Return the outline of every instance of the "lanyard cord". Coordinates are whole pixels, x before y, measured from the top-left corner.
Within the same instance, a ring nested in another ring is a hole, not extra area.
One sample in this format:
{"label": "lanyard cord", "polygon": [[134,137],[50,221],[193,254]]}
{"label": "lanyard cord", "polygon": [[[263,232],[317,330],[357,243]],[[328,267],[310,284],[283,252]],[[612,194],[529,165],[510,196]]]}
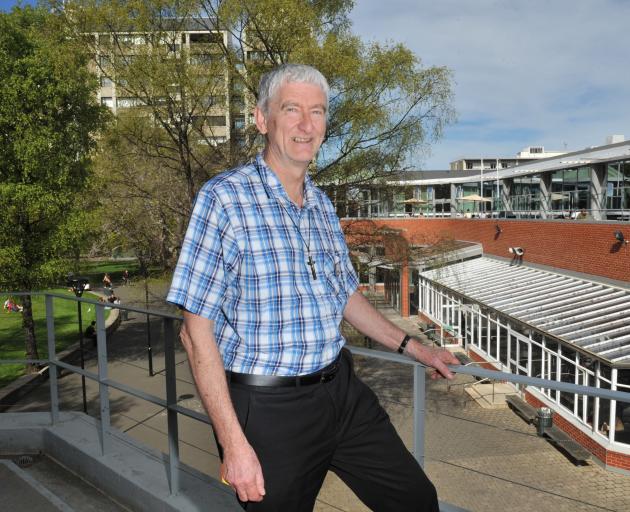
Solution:
{"label": "lanyard cord", "polygon": [[302,242],[306,248],[308,257],[307,264],[310,268],[313,280],[317,280],[317,276],[316,271],[315,262],[312,257],[311,252],[310,246],[311,236],[311,218],[310,209],[306,210],[308,222],[308,241],[304,239],[301,231],[299,225],[295,221],[288,210],[282,204],[282,207],[296,229],[300,238]]}
{"label": "lanyard cord", "polygon": [[[308,223],[308,243],[304,238],[298,224],[294,220],[289,211],[282,203],[279,203],[289,218],[296,229],[302,242],[306,248],[308,257],[307,264],[310,267],[313,280],[317,280],[316,268],[315,267],[315,262],[312,257],[310,248],[311,226],[311,220],[310,209],[307,209]],[[264,169],[259,165],[257,159],[254,164],[258,172],[264,187],[267,189],[267,193],[270,197],[274,195],[270,190],[270,188],[263,176]]]}

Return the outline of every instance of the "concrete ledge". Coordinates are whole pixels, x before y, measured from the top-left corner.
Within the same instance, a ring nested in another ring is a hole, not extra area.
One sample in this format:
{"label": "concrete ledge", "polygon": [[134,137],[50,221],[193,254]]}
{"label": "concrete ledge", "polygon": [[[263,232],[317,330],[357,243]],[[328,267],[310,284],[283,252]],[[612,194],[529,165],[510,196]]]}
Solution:
{"label": "concrete ledge", "polygon": [[180,492],[175,495],[170,495],[167,473],[168,462],[166,456],[139,443],[114,428],[109,435],[110,449],[106,455],[102,455],[98,421],[81,413],[61,413],[59,422],[54,425],[50,423],[51,416],[47,413],[5,413],[0,415],[0,453],[20,453],[33,450],[35,446],[119,502],[135,510],[151,512],[195,512],[203,510],[234,512],[243,510],[238,504],[231,489],[208,476],[184,465],[180,465]]}

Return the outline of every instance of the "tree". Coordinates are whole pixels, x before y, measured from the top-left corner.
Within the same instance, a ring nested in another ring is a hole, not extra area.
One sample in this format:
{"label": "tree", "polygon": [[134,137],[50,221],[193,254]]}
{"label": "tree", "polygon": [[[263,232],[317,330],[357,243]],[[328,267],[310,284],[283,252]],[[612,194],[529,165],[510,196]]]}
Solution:
{"label": "tree", "polygon": [[[444,67],[423,67],[418,57],[402,44],[365,43],[351,32],[348,14],[352,7],[351,0],[161,0],[129,1],[74,0],[64,2],[67,22],[78,39],[83,38],[94,55],[102,77],[115,84],[123,109],[113,127],[117,135],[105,140],[105,154],[112,187],[110,197],[119,197],[121,205],[144,199],[165,182],[170,189],[153,200],[160,203],[162,225],[155,228],[155,233],[168,233],[167,247],[179,247],[196,192],[204,181],[216,173],[242,162],[260,148],[262,140],[256,136],[250,113],[256,101],[256,90],[261,74],[273,66],[286,62],[300,62],[315,65],[328,78],[332,88],[327,135],[312,172],[316,183],[336,186],[341,192],[365,182],[372,183],[409,167],[441,134],[444,125],[452,120],[450,72]],[[123,160],[113,159],[115,142],[124,144]],[[145,174],[133,169],[152,167],[153,185]]]}
{"label": "tree", "polygon": [[[86,228],[92,225],[91,214],[85,210],[85,195],[90,183],[90,153],[95,146],[95,135],[107,118],[107,112],[95,103],[96,79],[87,69],[87,56],[68,36],[56,17],[42,9],[16,8],[10,13],[0,13],[0,209],[2,216],[0,227],[0,289],[29,291],[39,289],[55,282],[70,268],[72,254],[85,240]],[[27,358],[38,358],[30,295],[23,296],[23,320]]]}

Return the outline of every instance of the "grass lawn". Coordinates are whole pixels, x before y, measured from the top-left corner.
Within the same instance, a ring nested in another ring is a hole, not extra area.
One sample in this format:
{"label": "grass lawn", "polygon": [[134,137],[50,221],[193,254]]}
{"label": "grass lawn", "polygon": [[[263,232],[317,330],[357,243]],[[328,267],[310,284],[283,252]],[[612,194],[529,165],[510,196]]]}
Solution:
{"label": "grass lawn", "polygon": [[[132,282],[140,280],[144,278],[139,274],[140,270],[138,260],[83,260],[80,264],[79,276],[88,278],[92,287],[98,287],[102,286],[102,280],[105,273],[109,273],[115,287],[121,285],[123,280],[122,275],[124,270],[128,270]],[[165,272],[159,267],[149,267],[149,274],[154,278],[159,278]]]}
{"label": "grass lawn", "polygon": [[88,278],[92,287],[98,287],[102,286],[102,280],[105,273],[109,273],[115,285],[122,282],[122,275],[124,270],[128,270],[131,280],[138,279],[139,265],[137,261],[133,260],[120,261],[116,260],[106,260],[102,261],[99,260],[95,261],[81,261],[79,275]]}
{"label": "grass lawn", "polygon": [[[22,326],[22,314],[14,312],[10,313],[3,309],[0,312],[0,359],[21,359],[25,357],[24,330]],[[78,341],[78,326],[77,303],[73,301],[54,298],[54,303],[56,348],[58,352]],[[45,305],[45,300],[43,296],[32,296],[33,306],[33,314],[36,327],[36,338],[40,358],[44,359],[48,356]],[[24,374],[24,365],[16,365],[0,364],[0,388]],[[84,330],[95,317],[95,306],[88,304],[82,304],[82,322]],[[63,295],[74,296],[65,289],[54,289],[49,291]],[[97,295],[85,292],[84,297],[97,300]],[[0,295],[0,300],[3,305],[6,299],[7,295]],[[14,298],[19,304],[19,297]],[[104,314],[109,315],[107,309]]]}

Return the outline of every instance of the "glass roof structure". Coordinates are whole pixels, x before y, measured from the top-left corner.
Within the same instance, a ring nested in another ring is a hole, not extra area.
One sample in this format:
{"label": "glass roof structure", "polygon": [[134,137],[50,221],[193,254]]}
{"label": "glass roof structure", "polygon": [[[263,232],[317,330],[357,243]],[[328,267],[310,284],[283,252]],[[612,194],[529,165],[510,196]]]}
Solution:
{"label": "glass roof structure", "polygon": [[630,290],[535,268],[517,265],[483,257],[420,273],[422,277],[451,290],[475,302],[491,307],[500,313],[574,346],[580,350],[616,365],[630,365]]}

